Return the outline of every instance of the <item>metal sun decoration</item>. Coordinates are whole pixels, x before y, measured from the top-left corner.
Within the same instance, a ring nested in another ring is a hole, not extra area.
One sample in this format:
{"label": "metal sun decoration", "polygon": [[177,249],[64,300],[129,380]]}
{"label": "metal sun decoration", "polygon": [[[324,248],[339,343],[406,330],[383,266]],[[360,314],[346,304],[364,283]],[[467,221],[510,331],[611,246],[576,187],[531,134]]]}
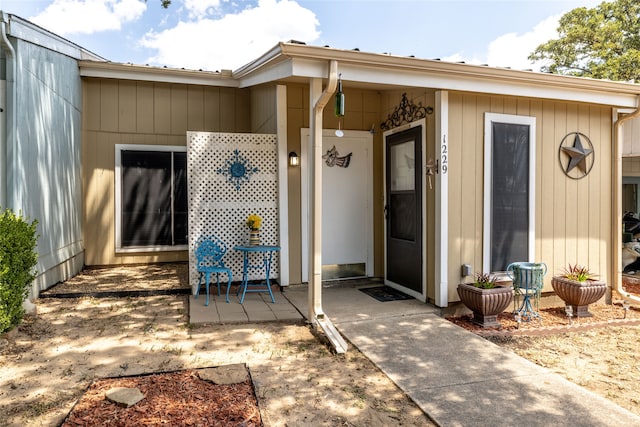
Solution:
{"label": "metal sun decoration", "polygon": [[230,159],[226,160],[224,166],[218,169],[216,173],[226,176],[228,182],[229,182],[235,186],[236,191],[240,191],[241,185],[249,181],[252,174],[259,172],[258,168],[251,165],[248,159],[241,155],[238,149],[235,149]]}

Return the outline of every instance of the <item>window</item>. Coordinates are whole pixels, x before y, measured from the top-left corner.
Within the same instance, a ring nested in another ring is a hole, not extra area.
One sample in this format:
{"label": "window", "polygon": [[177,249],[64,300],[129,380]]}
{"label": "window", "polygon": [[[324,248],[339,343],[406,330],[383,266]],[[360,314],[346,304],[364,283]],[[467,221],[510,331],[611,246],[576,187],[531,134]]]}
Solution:
{"label": "window", "polygon": [[629,177],[623,176],[622,180],[622,209],[623,213],[632,212],[637,217],[640,212],[640,199],[638,196],[638,192],[640,185],[640,177]]}
{"label": "window", "polygon": [[483,260],[483,271],[504,271],[510,262],[525,261],[533,261],[534,254],[535,196],[535,117],[529,117],[487,113],[485,117],[484,229]]}
{"label": "window", "polygon": [[188,242],[186,156],[185,147],[144,146],[135,145],[117,145],[116,150],[116,250],[121,251],[177,250],[186,249]]}

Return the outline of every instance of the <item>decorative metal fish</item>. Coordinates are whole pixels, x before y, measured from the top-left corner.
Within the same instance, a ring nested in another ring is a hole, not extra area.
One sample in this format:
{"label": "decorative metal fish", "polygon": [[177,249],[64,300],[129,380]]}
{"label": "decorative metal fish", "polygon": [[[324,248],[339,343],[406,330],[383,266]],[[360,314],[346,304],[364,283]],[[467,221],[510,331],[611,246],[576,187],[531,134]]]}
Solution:
{"label": "decorative metal fish", "polygon": [[336,166],[346,168],[349,166],[352,154],[352,152],[344,156],[340,156],[335,146],[335,144],[331,149],[326,152],[327,153],[321,157],[325,160],[325,164],[330,167]]}

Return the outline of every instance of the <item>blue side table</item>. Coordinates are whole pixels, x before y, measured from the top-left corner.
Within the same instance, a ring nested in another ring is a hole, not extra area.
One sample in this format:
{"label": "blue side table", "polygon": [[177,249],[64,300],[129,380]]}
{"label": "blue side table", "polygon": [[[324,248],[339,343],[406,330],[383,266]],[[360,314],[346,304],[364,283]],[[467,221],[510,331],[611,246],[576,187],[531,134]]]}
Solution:
{"label": "blue side table", "polygon": [[[234,247],[234,250],[239,251],[243,253],[243,277],[241,285],[238,289],[238,294],[242,289],[242,295],[240,301],[242,305],[246,292],[268,292],[273,303],[276,303],[271,289],[270,280],[270,272],[273,253],[280,251],[280,246],[254,245],[242,245]],[[253,270],[265,272],[266,278],[264,282],[254,284],[248,282],[248,273]],[[248,256],[252,253],[259,253],[262,257],[262,263],[255,264],[251,264]],[[258,289],[249,289],[249,287],[261,287]]]}

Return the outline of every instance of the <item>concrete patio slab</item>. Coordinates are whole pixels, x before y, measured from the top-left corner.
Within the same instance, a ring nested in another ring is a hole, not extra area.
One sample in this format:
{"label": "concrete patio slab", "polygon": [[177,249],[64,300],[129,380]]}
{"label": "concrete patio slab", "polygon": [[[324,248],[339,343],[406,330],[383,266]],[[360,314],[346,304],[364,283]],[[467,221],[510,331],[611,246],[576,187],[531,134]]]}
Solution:
{"label": "concrete patio slab", "polygon": [[[330,316],[333,323],[352,321],[356,321],[393,316],[440,312],[437,308],[423,303],[414,299],[394,301],[381,302],[359,290],[361,288],[375,286],[380,286],[380,284],[370,284],[358,286],[337,286],[324,288],[322,294],[323,308],[326,314]],[[308,315],[308,294],[306,285],[294,285],[287,288],[284,293],[287,299],[304,315]]]}
{"label": "concrete patio slab", "polygon": [[189,301],[189,322],[195,324],[207,323],[212,324],[220,324],[277,321],[285,321],[302,322],[304,318],[292,304],[285,298],[281,292],[273,290],[275,303],[271,302],[270,296],[266,293],[255,293],[247,294],[243,304],[239,304],[239,298],[232,292],[230,296],[230,302],[227,304],[225,295],[211,295],[209,307],[204,307],[205,297],[201,295],[197,300],[191,295]]}

